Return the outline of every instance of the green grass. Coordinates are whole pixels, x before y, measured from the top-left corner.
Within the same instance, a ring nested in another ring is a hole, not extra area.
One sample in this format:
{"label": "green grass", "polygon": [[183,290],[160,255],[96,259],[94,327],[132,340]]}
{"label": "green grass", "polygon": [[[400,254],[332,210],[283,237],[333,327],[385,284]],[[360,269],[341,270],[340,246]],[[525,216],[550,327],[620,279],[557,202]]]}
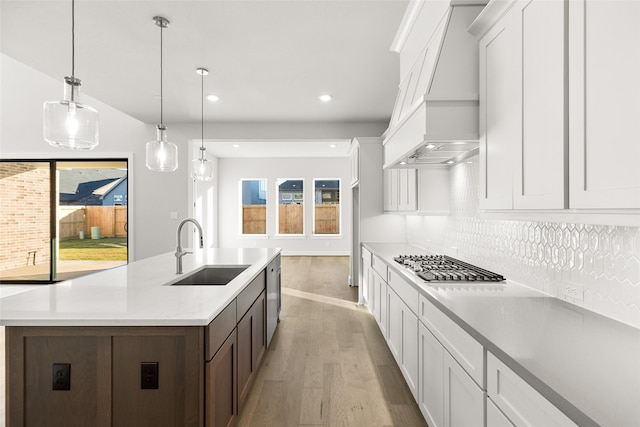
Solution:
{"label": "green grass", "polygon": [[127,238],[103,238],[101,239],[77,239],[61,241],[59,244],[59,260],[93,260],[116,261],[127,261]]}

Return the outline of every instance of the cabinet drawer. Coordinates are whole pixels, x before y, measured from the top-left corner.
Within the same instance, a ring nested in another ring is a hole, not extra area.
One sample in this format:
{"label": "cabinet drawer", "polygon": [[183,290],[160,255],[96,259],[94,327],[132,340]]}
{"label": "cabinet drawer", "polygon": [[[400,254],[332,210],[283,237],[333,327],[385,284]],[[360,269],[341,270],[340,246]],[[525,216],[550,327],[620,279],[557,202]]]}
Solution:
{"label": "cabinet drawer", "polygon": [[423,295],[420,295],[420,309],[419,318],[423,322],[455,359],[473,379],[480,387],[484,389],[484,383],[483,378],[484,368],[483,363],[484,359],[483,346],[472,337],[458,325],[435,306]]}
{"label": "cabinet drawer", "polygon": [[266,274],[263,269],[257,277],[253,279],[251,283],[245,287],[243,291],[237,297],[237,303],[236,324],[242,318],[265,288],[266,280]]}
{"label": "cabinet drawer", "polygon": [[235,328],[237,322],[236,317],[236,300],[234,300],[206,327],[205,338],[205,361],[209,361],[215,354]]}
{"label": "cabinet drawer", "polygon": [[389,270],[389,285],[410,309],[413,313],[417,315],[419,311],[419,294],[417,289],[416,289],[396,272],[392,270]]}
{"label": "cabinet drawer", "polygon": [[387,265],[378,257],[374,255],[372,255],[372,266],[375,271],[385,280],[385,283],[388,279],[387,272]]}
{"label": "cabinet drawer", "polygon": [[487,395],[515,426],[541,426],[576,427],[577,425],[571,420],[492,354],[487,353]]}

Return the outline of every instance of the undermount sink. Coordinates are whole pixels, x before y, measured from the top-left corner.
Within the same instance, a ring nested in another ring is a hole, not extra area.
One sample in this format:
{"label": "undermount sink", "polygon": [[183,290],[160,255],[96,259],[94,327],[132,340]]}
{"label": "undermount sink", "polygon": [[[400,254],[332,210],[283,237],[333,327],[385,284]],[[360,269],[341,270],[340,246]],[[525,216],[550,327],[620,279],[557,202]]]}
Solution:
{"label": "undermount sink", "polygon": [[198,286],[224,286],[230,282],[250,266],[208,266],[188,275],[176,282],[171,284],[171,286],[195,285]]}

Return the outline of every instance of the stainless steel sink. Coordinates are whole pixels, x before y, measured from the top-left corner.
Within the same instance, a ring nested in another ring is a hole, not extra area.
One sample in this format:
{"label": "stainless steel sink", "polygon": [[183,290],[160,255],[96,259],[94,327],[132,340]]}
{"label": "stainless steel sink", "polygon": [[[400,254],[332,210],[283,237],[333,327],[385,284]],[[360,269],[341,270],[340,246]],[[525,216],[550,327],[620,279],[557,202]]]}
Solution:
{"label": "stainless steel sink", "polygon": [[171,284],[173,286],[195,285],[208,286],[224,286],[230,282],[250,266],[211,266],[209,267],[205,267],[195,272],[188,275],[176,282]]}

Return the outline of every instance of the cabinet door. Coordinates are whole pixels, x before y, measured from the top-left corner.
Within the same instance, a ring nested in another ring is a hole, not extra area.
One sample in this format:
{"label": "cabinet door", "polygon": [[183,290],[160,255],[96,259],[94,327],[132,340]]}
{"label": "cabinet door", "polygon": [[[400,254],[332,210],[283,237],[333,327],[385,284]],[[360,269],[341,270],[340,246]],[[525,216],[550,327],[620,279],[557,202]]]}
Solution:
{"label": "cabinet door", "polygon": [[442,346],[425,325],[419,322],[419,337],[418,341],[419,359],[418,401],[419,407],[429,426],[432,427],[442,427],[444,423],[444,350]]}
{"label": "cabinet door", "polygon": [[384,211],[394,212],[398,210],[398,169],[386,169],[383,173],[383,186],[384,200],[383,207]]}
{"label": "cabinet door", "polygon": [[488,396],[516,426],[574,427],[577,425],[503,363],[490,353],[487,353],[487,392]]}
{"label": "cabinet door", "polygon": [[444,351],[444,426],[449,427],[457,427],[480,426],[484,424],[484,393],[448,352]]}
{"label": "cabinet door", "polygon": [[238,413],[242,410],[247,399],[261,360],[264,354],[266,348],[265,313],[265,300],[263,292],[254,303],[238,324],[237,328],[238,340]]}
{"label": "cabinet door", "polygon": [[[516,98],[521,97],[521,115],[518,119],[521,131],[514,145],[514,209],[562,209],[566,207],[565,197],[568,184],[565,172],[567,168],[567,148],[568,140],[565,130],[566,93],[565,30],[565,2],[541,0],[521,0],[514,8],[514,18],[511,24],[517,29],[517,39],[520,47],[518,57],[520,70],[513,78],[520,78],[521,92],[512,94]],[[488,165],[492,167],[502,167],[499,165]]]}
{"label": "cabinet door", "polygon": [[[7,359],[6,381],[7,379],[6,420],[8,426],[58,426],[81,425],[106,427],[111,425],[111,407],[110,403],[111,383],[110,337],[72,336],[45,336],[48,331],[38,336],[22,336],[23,327],[6,327]],[[70,379],[68,390],[52,390],[52,367],[54,363],[68,363]],[[4,414],[1,423],[5,422]]]}
{"label": "cabinet door", "polygon": [[371,263],[372,257],[371,253],[366,249],[363,246],[361,250],[362,254],[362,293],[363,301],[364,305],[371,309],[370,303],[371,299],[370,292],[371,294],[372,270]]}
{"label": "cabinet door", "polygon": [[388,323],[387,288],[387,282],[381,278],[376,274],[379,281],[380,297],[378,300],[379,304],[378,309],[379,313],[378,324],[383,336],[383,337],[387,338]]}
{"label": "cabinet door", "polygon": [[489,397],[486,401],[487,403],[487,427],[512,427],[514,426],[509,420],[497,407]]}
{"label": "cabinet door", "polygon": [[[113,397],[113,426],[134,426],[185,425],[196,426],[201,425],[199,399],[202,383],[204,350],[201,354],[196,343],[203,337],[197,328],[188,328],[181,332],[181,328],[170,328],[160,331],[156,328],[147,328],[145,334],[126,336],[116,336],[112,338],[113,366],[112,371]],[[142,389],[141,366],[142,362],[158,362],[158,389]],[[159,335],[151,336],[147,334],[154,333]]]}
{"label": "cabinet door", "polygon": [[396,293],[387,285],[387,311],[388,319],[387,342],[388,346],[396,361],[400,366],[401,362],[402,330],[402,302]]}
{"label": "cabinet door", "polygon": [[640,158],[640,127],[638,123],[640,116],[640,25],[640,1],[615,1],[573,0],[569,2],[569,133],[571,158],[570,165],[570,208],[640,208],[640,168],[637,163]]}
{"label": "cabinet door", "polygon": [[418,318],[401,299],[402,319],[402,324],[401,359],[400,366],[408,386],[416,400],[418,399]]}
{"label": "cabinet door", "polygon": [[479,131],[480,135],[479,156],[479,205],[481,209],[513,209],[513,180],[512,173],[514,142],[519,139],[520,107],[520,80],[519,76],[521,65],[518,59],[518,35],[510,12],[479,41],[480,91],[480,112]]}
{"label": "cabinet door", "polygon": [[372,293],[371,310],[378,325],[380,324],[381,314],[380,308],[381,304],[380,300],[382,296],[381,293],[381,279],[379,275],[374,272],[373,275],[372,289]]}
{"label": "cabinet door", "polygon": [[417,210],[417,175],[415,169],[398,169],[398,211],[413,211]]}
{"label": "cabinet door", "polygon": [[205,386],[205,423],[206,427],[227,427],[235,425],[238,413],[237,398],[237,361],[238,351],[236,330],[235,329],[212,359],[212,360],[206,363],[205,372],[206,377]]}

